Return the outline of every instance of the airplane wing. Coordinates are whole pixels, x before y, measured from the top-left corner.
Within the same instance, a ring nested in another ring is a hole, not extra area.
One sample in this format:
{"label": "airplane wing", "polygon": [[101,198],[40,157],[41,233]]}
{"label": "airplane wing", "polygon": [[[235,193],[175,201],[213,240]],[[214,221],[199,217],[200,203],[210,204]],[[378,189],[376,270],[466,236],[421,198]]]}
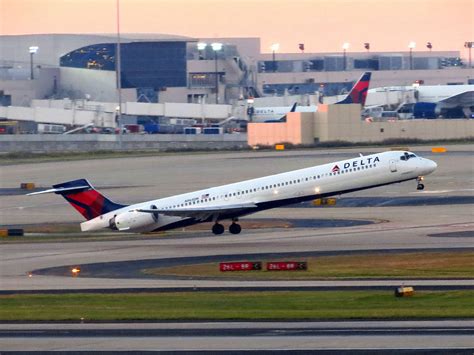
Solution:
{"label": "airplane wing", "polygon": [[171,216],[176,216],[184,218],[194,218],[198,220],[203,221],[214,215],[219,215],[233,213],[245,210],[254,209],[258,207],[256,204],[250,203],[244,204],[237,204],[222,206],[194,207],[187,208],[167,209],[136,209],[137,212],[150,213],[157,213],[166,215]]}
{"label": "airplane wing", "polygon": [[474,102],[474,90],[470,91],[466,91],[452,96],[439,101],[448,104],[463,106],[472,106]]}

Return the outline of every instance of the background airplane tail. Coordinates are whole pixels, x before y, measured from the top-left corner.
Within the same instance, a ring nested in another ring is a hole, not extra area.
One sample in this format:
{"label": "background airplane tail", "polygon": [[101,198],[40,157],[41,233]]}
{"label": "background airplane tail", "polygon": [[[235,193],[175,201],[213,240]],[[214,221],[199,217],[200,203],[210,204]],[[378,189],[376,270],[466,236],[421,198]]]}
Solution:
{"label": "background airplane tail", "polygon": [[335,104],[345,104],[358,103],[364,106],[365,104],[371,76],[371,72],[365,72],[353,87],[344,100],[338,102]]}
{"label": "background airplane tail", "polygon": [[92,219],[105,213],[124,207],[125,205],[118,204],[113,202],[94,189],[86,179],[80,179],[53,185],[54,193],[61,195],[80,213],[88,220]]}

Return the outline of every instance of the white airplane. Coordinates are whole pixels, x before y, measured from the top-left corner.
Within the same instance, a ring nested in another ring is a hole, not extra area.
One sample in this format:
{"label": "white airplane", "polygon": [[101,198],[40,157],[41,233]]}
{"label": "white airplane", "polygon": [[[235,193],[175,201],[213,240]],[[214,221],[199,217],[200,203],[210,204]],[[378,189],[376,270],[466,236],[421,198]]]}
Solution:
{"label": "white airplane", "polygon": [[425,117],[435,117],[448,111],[446,110],[460,108],[468,118],[470,114],[474,113],[474,85],[420,85],[418,86],[406,86],[374,88],[368,91],[368,102],[372,102],[377,93],[398,92],[403,93],[412,93],[415,107],[413,109],[416,116]]}
{"label": "white airplane", "polygon": [[93,188],[85,178],[54,185],[52,189],[28,194],[33,195],[45,193],[53,193],[61,195],[88,220],[81,224],[81,231],[94,231],[106,228],[118,231],[141,233],[166,230],[206,222],[214,222],[212,229],[213,234],[223,234],[224,226],[218,221],[230,219],[232,223],[229,228],[229,233],[236,234],[241,233],[241,226],[236,223],[240,217],[264,210],[319,198],[342,194],[416,179],[420,190],[424,188],[422,182],[423,176],[432,173],[438,165],[433,161],[419,157],[410,152],[398,151],[389,151],[355,158],[225,185],[130,205],[123,205],[112,202]]}
{"label": "white airplane", "polygon": [[317,112],[317,105],[301,106],[297,106],[297,102],[290,107],[288,106],[262,107],[255,107],[252,116],[251,122],[265,122],[280,121],[284,120],[289,112]]}
{"label": "white airplane", "polygon": [[[261,122],[284,121],[288,112],[317,112],[317,105],[303,106],[299,106],[295,103],[293,106],[269,107],[255,107],[253,110],[251,122]],[[347,95],[341,100],[333,104],[341,104],[360,103],[363,107],[365,103],[371,76],[371,72],[364,72]]]}

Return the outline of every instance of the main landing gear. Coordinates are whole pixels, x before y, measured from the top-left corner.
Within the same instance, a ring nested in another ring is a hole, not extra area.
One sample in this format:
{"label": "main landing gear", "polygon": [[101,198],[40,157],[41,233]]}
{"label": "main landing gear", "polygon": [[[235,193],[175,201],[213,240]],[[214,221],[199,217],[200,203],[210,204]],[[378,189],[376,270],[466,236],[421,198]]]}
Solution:
{"label": "main landing gear", "polygon": [[225,229],[223,225],[216,222],[213,226],[212,228],[212,232],[216,235],[218,235],[223,234]]}
{"label": "main landing gear", "polygon": [[241,231],[241,226],[238,224],[234,222],[229,226],[229,232],[232,234],[239,234]]}
{"label": "main landing gear", "polygon": [[[232,224],[229,227],[229,232],[232,234],[238,234],[240,233],[242,229],[240,225],[238,223],[234,223],[238,220],[233,220]],[[223,225],[217,222],[213,225],[212,230],[212,232],[216,235],[218,235],[223,234],[225,229]]]}
{"label": "main landing gear", "polygon": [[418,178],[417,176],[417,190],[423,190],[424,188],[424,184],[422,182],[424,178],[423,176],[419,176]]}

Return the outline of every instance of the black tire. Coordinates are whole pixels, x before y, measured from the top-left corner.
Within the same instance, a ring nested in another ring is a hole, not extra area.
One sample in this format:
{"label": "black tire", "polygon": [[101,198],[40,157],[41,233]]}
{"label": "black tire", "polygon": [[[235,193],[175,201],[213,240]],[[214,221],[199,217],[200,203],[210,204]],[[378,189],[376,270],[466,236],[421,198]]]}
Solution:
{"label": "black tire", "polygon": [[232,234],[238,234],[240,233],[242,228],[241,227],[239,224],[233,223],[229,226],[229,232]]}
{"label": "black tire", "polygon": [[424,184],[421,184],[421,183],[417,185],[417,190],[423,190],[424,188]]}
{"label": "black tire", "polygon": [[216,235],[218,235],[223,234],[225,229],[223,225],[218,223],[215,223],[212,228],[212,232]]}

